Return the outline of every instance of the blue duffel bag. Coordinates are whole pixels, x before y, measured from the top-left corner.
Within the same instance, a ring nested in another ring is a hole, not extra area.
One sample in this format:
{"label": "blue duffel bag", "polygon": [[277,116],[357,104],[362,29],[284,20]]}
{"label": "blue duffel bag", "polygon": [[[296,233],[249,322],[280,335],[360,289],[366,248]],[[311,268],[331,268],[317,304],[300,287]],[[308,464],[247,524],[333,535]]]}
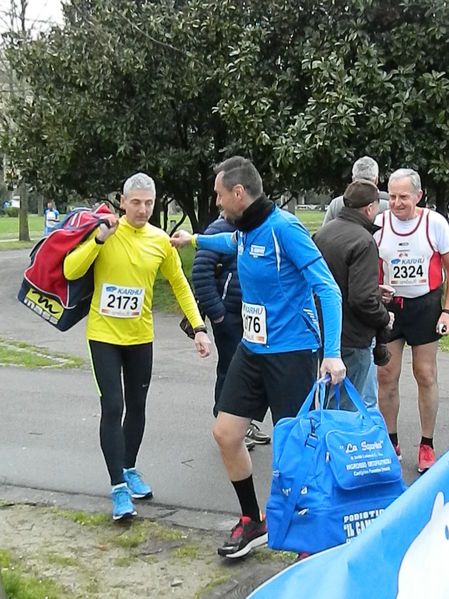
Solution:
{"label": "blue duffel bag", "polygon": [[[324,408],[325,388],[328,378],[316,382],[295,418],[285,418],[278,421],[273,430],[273,474],[271,490],[266,509],[269,547],[275,549],[313,553],[350,541],[366,528],[376,517],[406,489],[398,459],[389,438],[383,418],[378,409],[366,408],[356,389],[348,379],[344,379],[344,386],[357,411],[349,411]],[[310,410],[318,388],[319,408]],[[336,398],[338,407],[339,389],[336,385]]]}

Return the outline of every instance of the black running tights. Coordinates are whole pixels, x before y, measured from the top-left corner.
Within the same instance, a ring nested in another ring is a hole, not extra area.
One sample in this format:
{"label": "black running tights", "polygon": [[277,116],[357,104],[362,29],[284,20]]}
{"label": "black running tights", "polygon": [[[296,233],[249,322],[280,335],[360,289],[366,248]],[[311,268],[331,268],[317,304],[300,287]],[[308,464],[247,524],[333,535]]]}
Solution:
{"label": "black running tights", "polygon": [[[153,353],[152,343],[126,346],[122,346],[90,340],[89,345],[93,372],[100,397],[101,407],[100,434],[100,442],[112,485],[124,483],[123,468],[134,467],[143,436],[145,425],[145,411],[146,399],[151,378]],[[123,419],[124,406],[125,414]]]}

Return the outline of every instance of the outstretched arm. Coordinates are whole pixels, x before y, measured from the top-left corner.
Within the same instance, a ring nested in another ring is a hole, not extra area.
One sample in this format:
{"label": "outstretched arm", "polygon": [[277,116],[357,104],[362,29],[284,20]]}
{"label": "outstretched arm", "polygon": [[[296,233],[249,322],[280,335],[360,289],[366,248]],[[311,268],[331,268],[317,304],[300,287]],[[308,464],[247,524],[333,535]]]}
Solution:
{"label": "outstretched arm", "polygon": [[[179,230],[174,233],[170,238],[170,242],[172,246],[178,249],[186,246],[192,244],[192,240],[194,236],[188,232],[184,230]],[[193,244],[195,248],[197,244]]]}
{"label": "outstretched arm", "polygon": [[170,242],[173,247],[178,248],[184,247],[190,243],[193,247],[197,248],[206,249],[226,254],[235,254],[237,247],[236,233],[224,232],[226,233],[218,233],[211,235],[193,235],[183,230],[179,230],[172,235]]}

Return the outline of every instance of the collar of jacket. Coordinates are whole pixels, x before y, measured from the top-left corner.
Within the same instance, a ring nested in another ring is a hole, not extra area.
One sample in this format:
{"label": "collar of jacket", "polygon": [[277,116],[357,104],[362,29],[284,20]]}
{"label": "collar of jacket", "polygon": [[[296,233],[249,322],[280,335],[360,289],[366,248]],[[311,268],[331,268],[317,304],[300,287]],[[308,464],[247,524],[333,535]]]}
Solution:
{"label": "collar of jacket", "polygon": [[263,194],[248,206],[240,218],[235,220],[235,225],[239,230],[247,232],[257,227],[265,221],[274,208],[274,203]]}
{"label": "collar of jacket", "polygon": [[120,219],[120,226],[122,226],[126,229],[127,229],[131,231],[136,235],[144,235],[146,232],[148,228],[149,222],[145,223],[142,227],[137,228],[130,224],[127,219],[125,214]]}
{"label": "collar of jacket", "polygon": [[362,226],[372,234],[374,234],[382,228],[373,223],[362,213],[357,210],[344,206],[341,210],[337,218],[347,221],[351,222],[356,223]]}

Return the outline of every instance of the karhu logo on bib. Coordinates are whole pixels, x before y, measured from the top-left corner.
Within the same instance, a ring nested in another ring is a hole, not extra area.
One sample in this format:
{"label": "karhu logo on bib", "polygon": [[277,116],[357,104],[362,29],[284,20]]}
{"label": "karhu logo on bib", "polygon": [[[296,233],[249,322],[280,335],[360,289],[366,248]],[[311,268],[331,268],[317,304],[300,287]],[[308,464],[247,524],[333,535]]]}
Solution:
{"label": "karhu logo on bib", "polygon": [[254,257],[259,257],[264,256],[265,252],[265,246],[253,245],[251,245],[250,248],[250,255]]}

